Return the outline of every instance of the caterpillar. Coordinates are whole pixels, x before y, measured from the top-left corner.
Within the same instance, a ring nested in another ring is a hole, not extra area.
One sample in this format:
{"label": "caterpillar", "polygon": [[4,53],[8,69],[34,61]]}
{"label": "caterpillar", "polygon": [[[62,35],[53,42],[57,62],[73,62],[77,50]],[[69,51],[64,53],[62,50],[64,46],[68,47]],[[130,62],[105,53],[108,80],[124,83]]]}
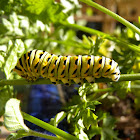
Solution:
{"label": "caterpillar", "polygon": [[48,78],[54,84],[59,84],[61,80],[61,82],[67,85],[71,84],[72,80],[77,84],[82,84],[84,81],[84,79],[88,81],[89,83],[93,83],[95,80],[95,78],[105,77],[106,78],[111,78],[113,82],[114,81],[118,81],[120,77],[120,72],[119,68],[118,63],[113,60],[114,59],[107,58],[103,56],[86,55],[82,56],[83,55],[71,56],[63,56],[59,55],[51,54],[45,51],[39,50],[33,50],[26,53],[18,60],[17,64],[13,70],[14,71],[19,75],[29,81],[36,81],[39,77]]}

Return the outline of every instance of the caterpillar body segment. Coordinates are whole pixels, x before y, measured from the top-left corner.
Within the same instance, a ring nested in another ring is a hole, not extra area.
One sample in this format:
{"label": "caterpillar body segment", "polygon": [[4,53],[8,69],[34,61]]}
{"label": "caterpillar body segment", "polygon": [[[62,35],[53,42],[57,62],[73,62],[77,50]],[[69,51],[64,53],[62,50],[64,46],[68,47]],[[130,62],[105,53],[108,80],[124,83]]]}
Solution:
{"label": "caterpillar body segment", "polygon": [[82,55],[74,56],[64,56],[51,54],[45,51],[39,50],[32,50],[23,55],[22,56],[19,60],[13,71],[17,72],[17,74],[26,79],[29,81],[34,81],[41,77],[50,79],[52,83],[57,84],[61,82],[67,85],[71,85],[72,79],[75,83],[80,84],[84,83],[84,79],[91,83],[95,81],[95,78],[105,77],[106,78],[111,78],[113,82],[114,81],[118,81],[120,77],[120,71],[118,65],[118,63],[111,59],[103,56],[102,57],[98,56],[90,55],[80,56]]}

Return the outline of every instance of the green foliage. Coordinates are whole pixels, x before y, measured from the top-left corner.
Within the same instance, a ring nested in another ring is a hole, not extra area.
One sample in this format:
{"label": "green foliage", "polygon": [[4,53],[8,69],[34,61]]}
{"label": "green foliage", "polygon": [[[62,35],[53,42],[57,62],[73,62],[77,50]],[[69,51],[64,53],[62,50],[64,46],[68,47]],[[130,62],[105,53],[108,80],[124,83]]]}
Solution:
{"label": "green foliage", "polygon": [[16,133],[12,133],[5,139],[8,140],[16,140],[21,138],[29,136],[28,135],[28,133],[22,130],[20,130]]}
{"label": "green foliage", "polygon": [[[21,55],[22,55],[24,50],[24,46],[23,42],[19,39],[16,39],[16,40],[12,42],[12,40],[9,40],[8,42],[7,38],[4,42],[4,44],[0,46],[0,64],[1,70],[0,68],[1,76],[2,76],[6,78],[7,79],[13,79],[14,76],[13,75],[11,72],[15,65],[16,65],[17,61]],[[9,86],[3,86],[5,87],[0,87],[0,116],[3,115],[4,111],[4,107],[7,100],[14,96],[13,89],[13,87]],[[2,77],[1,78],[2,80]]]}
{"label": "green foliage", "polygon": [[36,1],[30,0],[26,0],[26,2],[28,6],[26,9],[32,13],[39,15],[40,13],[47,9],[47,7],[50,7],[53,1],[54,0],[45,1],[47,0],[39,0],[41,1],[34,0]]}
{"label": "green foliage", "polygon": [[[9,140],[15,140],[23,137],[32,136],[38,136],[48,139],[57,140],[62,138],[58,138],[51,136],[43,134],[30,130],[24,123],[23,117],[21,112],[19,108],[20,108],[19,103],[20,105],[20,101],[14,98],[10,98],[12,99],[8,100],[5,107],[4,122],[5,127],[10,131],[16,131],[16,133],[12,133],[6,138]],[[51,126],[52,130],[55,134],[57,134],[61,136],[61,131],[53,126]],[[65,113],[62,112],[58,114],[55,119],[56,121],[55,122],[55,124],[60,122],[61,121],[56,119],[59,118],[60,119],[60,116],[64,116]],[[63,132],[64,134],[62,135],[67,135],[63,137],[65,138],[66,137],[69,139],[73,138],[74,140],[78,140],[77,139],[69,134],[68,134],[64,132]],[[36,119],[38,120],[34,122],[37,123],[35,122],[40,123],[41,123],[40,120]],[[27,115],[27,118],[30,118],[30,115]],[[49,123],[47,126],[50,127]],[[26,115],[25,113],[24,116]]]}
{"label": "green foliage", "polygon": [[87,96],[90,94],[91,94],[91,90],[94,86],[89,84],[85,84],[79,88],[79,92],[80,98],[79,96],[73,97],[73,99],[69,105],[69,107],[67,107],[69,110],[67,118],[69,123],[74,125],[73,126],[74,130],[72,130],[76,136],[80,139],[80,138],[85,136],[86,134],[86,138],[84,139],[90,139],[96,135],[101,135],[101,139],[106,140],[107,138],[110,139],[118,139],[117,136],[117,132],[113,130],[115,128],[115,124],[116,120],[108,114],[100,110],[101,111],[96,111],[96,106],[101,106],[101,102],[97,101],[100,100],[102,100],[106,98],[106,96],[99,98],[100,97],[96,98],[95,96],[94,100]]}
{"label": "green foliage", "polygon": [[11,11],[21,12],[22,2],[24,0],[1,0],[0,3],[0,15],[4,15],[2,14],[8,15],[12,12]]}
{"label": "green foliage", "polygon": [[8,100],[5,107],[4,122],[5,127],[10,131],[17,131],[17,133],[11,133],[7,138],[8,140],[12,139],[12,140],[24,137],[24,136],[28,136],[29,129],[28,128],[24,123],[23,118],[20,111],[19,107],[20,101],[16,99],[12,98],[9,100]]}
{"label": "green foliage", "polygon": [[117,132],[113,130],[115,125],[116,120],[108,114],[104,113],[101,111],[99,112],[98,113],[99,118],[98,121],[101,122],[102,120],[102,126],[95,125],[91,126],[90,130],[86,133],[88,133],[90,140],[93,136],[100,135],[101,135],[101,140],[105,140],[110,139],[108,140],[116,139],[120,139],[118,138],[117,137]]}
{"label": "green foliage", "polygon": [[[103,55],[114,59],[119,65],[122,74],[131,74],[140,72],[140,59],[139,54],[140,40],[139,42],[140,35],[136,34],[132,27],[123,29],[117,28],[113,35],[108,34],[76,24],[70,24],[75,23],[73,14],[76,14],[80,7],[77,1],[67,0],[60,3],[53,0],[25,0],[27,1],[19,0],[0,0],[0,13],[1,17],[0,30],[0,79],[5,79],[9,80],[21,78],[11,71],[12,70],[23,53],[33,49],[38,49],[45,50],[51,53],[66,55],[73,54],[86,54]],[[55,118],[51,118],[50,125],[26,114],[22,115],[19,109],[19,101],[9,98],[15,97],[12,86],[0,86],[0,117],[5,113],[5,126],[10,130],[16,130],[16,133],[11,133],[7,139],[13,139],[13,140],[27,136],[36,136],[51,139],[75,139],[88,140],[94,138],[98,135],[101,140],[107,140],[118,139],[115,129],[116,119],[110,115],[108,110],[114,105],[122,99],[126,99],[128,94],[135,94],[134,103],[135,110],[140,110],[140,104],[139,81],[123,81],[115,83],[113,82],[107,83],[103,83],[85,84],[78,89],[78,94],[80,95],[73,96],[72,100],[66,106],[62,112],[56,114]],[[24,125],[23,118],[59,136],[60,137],[53,137],[34,132]],[[67,120],[71,127],[71,133],[77,137],[75,137],[57,128],[58,124],[67,116]],[[77,29],[91,34],[90,37],[83,35],[83,40],[79,39],[76,35]],[[140,27],[139,23],[135,24]],[[94,3],[90,1],[89,3]],[[65,5],[69,4],[69,6]]]}
{"label": "green foliage", "polygon": [[55,117],[56,118],[52,118],[50,122],[50,124],[56,127],[57,127],[60,122],[66,117],[66,113],[63,111],[59,112]]}
{"label": "green foliage", "polygon": [[103,123],[101,135],[101,140],[106,140],[106,139],[110,140],[114,139],[118,139],[117,136],[117,132],[115,132],[113,131],[115,124],[116,120],[112,117],[111,116],[107,116],[107,117],[103,119]]}
{"label": "green foliage", "polygon": [[5,74],[7,79],[10,79],[11,75],[11,71],[14,67],[16,64],[16,62],[19,58],[23,52],[24,50],[24,46],[23,42],[19,39],[18,39],[13,43],[10,39],[7,46],[5,44],[5,46],[3,45],[2,47],[3,51],[2,49],[0,53],[1,59],[3,61],[0,61],[0,65]]}
{"label": "green foliage", "polygon": [[0,116],[2,116],[4,112],[6,102],[11,98],[13,97],[13,87],[9,86],[3,86],[5,87],[0,87]]}
{"label": "green foliage", "polygon": [[19,107],[20,101],[16,99],[12,98],[11,99],[7,101],[5,108],[4,120],[4,124],[6,128],[10,131],[14,131],[21,130],[29,131],[29,130],[25,124],[24,123],[23,118],[20,111]]}
{"label": "green foliage", "polygon": [[39,1],[35,0],[37,1],[31,0],[26,0],[26,4],[25,6],[27,11],[30,11],[28,12],[34,15],[34,18],[38,19],[44,22],[45,23],[51,22],[55,23],[60,21],[62,20],[66,20],[67,16],[61,11],[64,9],[62,5],[58,4],[60,3],[55,4],[54,0],[48,0],[50,1],[42,0]]}

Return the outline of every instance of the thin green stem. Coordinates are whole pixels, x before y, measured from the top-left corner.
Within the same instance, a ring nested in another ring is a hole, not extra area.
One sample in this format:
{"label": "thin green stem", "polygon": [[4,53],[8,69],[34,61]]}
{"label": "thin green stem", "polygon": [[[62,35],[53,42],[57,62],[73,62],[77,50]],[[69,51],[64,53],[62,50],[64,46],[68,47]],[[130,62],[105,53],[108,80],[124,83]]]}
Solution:
{"label": "thin green stem", "polygon": [[57,137],[51,136],[41,133],[31,130],[29,132],[29,136],[34,136],[43,138],[51,140],[62,140],[62,139]]}
{"label": "thin green stem", "polygon": [[6,80],[1,80],[0,82],[0,86],[9,85],[32,85],[45,84],[52,84],[50,80],[48,79],[43,79],[43,78],[36,80],[38,81],[33,82],[29,82],[25,79],[22,78],[20,79]]}
{"label": "thin green stem", "polygon": [[97,30],[82,26],[75,24],[71,24],[67,22],[61,22],[60,24],[64,25],[64,26],[78,30],[80,30],[88,33],[97,35],[103,37],[105,39],[111,40],[112,41],[121,46],[130,48],[132,50],[136,52],[139,52],[140,54],[140,48],[137,46],[133,44],[127,42],[123,40],[112,36],[108,34],[104,33],[100,31],[97,31]]}
{"label": "thin green stem", "polygon": [[64,41],[59,40],[55,40],[47,38],[46,40],[50,42],[55,42],[59,44],[62,44],[66,46],[68,45],[71,46],[78,48],[83,48],[89,50],[90,48],[85,44],[74,41],[71,41],[67,42],[67,40],[62,40]]}
{"label": "thin green stem", "polygon": [[140,29],[135,26],[136,25],[131,24],[131,23],[120,16],[106,8],[90,0],[79,0],[99,10],[107,14],[108,15],[109,15],[121,23],[127,27],[128,27],[134,31],[135,32],[139,34],[140,36]]}
{"label": "thin green stem", "polygon": [[[46,84],[52,84],[50,80],[49,79],[45,79],[41,78],[34,82],[29,82],[24,79],[5,80],[1,80],[0,82],[0,86],[11,85],[31,85]],[[135,73],[137,74],[121,74],[119,81],[119,82],[122,81],[131,81],[140,80],[140,73]],[[99,78],[94,80],[96,81],[94,82],[98,83],[107,82],[105,83],[109,82],[112,82],[112,80],[107,78]],[[60,83],[61,85],[61,82]]]}
{"label": "thin green stem", "polygon": [[[112,87],[109,88],[101,89],[92,90],[92,93],[96,93],[109,92],[113,92],[115,89]],[[132,84],[131,89],[140,89],[140,85],[133,85]],[[126,89],[126,87],[123,88]],[[89,95],[90,95],[90,94],[89,93]]]}
{"label": "thin green stem", "polygon": [[108,92],[110,92],[114,90],[114,88],[110,88],[112,87],[108,88],[102,89],[93,90],[92,93],[94,92],[95,93]]}
{"label": "thin green stem", "polygon": [[78,140],[76,137],[63,131],[62,130],[51,125],[47,123],[32,116],[24,112],[22,112],[23,116],[24,119],[28,121],[41,127],[41,128],[45,128],[43,129],[50,131],[48,132],[52,132],[52,133],[61,137],[67,140]]}

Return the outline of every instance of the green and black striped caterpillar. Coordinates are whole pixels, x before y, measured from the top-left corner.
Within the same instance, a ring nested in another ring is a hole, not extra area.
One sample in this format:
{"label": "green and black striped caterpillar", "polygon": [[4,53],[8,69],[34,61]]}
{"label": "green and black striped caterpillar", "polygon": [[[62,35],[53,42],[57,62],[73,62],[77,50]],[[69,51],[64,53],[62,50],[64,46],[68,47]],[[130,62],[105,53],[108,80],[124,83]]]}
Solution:
{"label": "green and black striped caterpillar", "polygon": [[45,78],[49,78],[52,83],[55,84],[59,84],[61,80],[64,84],[69,85],[71,84],[72,80],[76,83],[81,85],[84,81],[84,79],[91,83],[95,81],[95,78],[105,77],[110,78],[114,81],[118,81],[120,77],[120,71],[117,63],[113,60],[109,58],[91,55],[87,55],[83,56],[80,55],[76,56],[63,56],[59,55],[51,54],[45,51],[39,50],[32,50],[23,55],[19,60],[17,64],[13,70],[22,77],[28,80],[29,81],[34,81],[41,77]]}

